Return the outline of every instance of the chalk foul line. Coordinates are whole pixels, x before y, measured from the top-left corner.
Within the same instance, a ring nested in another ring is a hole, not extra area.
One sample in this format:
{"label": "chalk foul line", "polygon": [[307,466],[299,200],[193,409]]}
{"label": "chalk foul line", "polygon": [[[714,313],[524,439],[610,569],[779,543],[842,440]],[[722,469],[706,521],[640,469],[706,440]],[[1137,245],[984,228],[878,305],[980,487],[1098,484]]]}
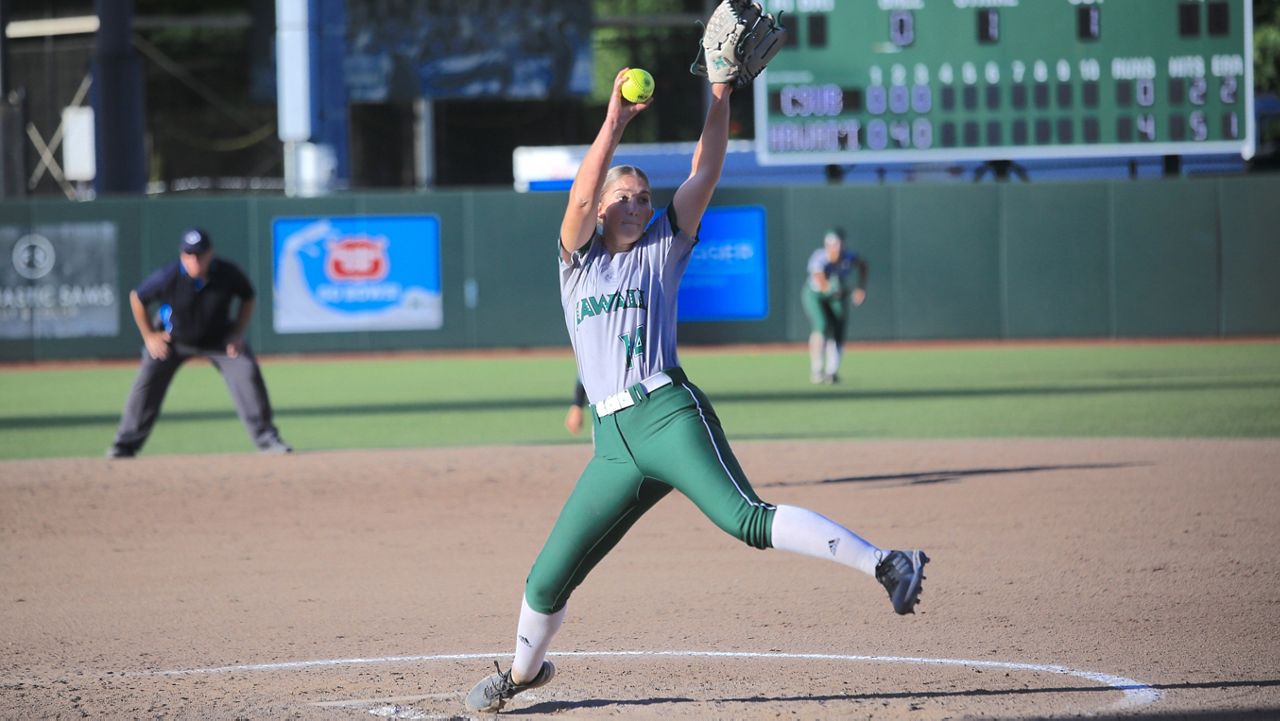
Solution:
{"label": "chalk foul line", "polygon": [[[1157,702],[1161,696],[1160,692],[1151,686],[1133,679],[1107,673],[1077,669],[1059,665],[986,660],[897,656],[773,652],[695,651],[684,650],[625,651],[572,651],[550,652],[551,657],[674,658],[719,658],[832,661],[983,668],[1070,676],[1105,686],[1121,692],[1124,697],[1110,708],[1116,710],[1148,705]],[[509,652],[393,656],[364,658],[326,659],[139,672],[125,674],[132,676],[178,676],[270,671],[286,671],[313,668],[401,663],[414,663],[471,660],[486,660],[508,656]]]}

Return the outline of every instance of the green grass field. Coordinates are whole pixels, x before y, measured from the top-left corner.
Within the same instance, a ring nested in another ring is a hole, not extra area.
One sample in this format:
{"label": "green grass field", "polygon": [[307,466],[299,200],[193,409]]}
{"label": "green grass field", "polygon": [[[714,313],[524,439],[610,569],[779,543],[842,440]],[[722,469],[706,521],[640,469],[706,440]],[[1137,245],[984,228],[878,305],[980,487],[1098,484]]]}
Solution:
{"label": "green grass field", "polygon": [[[710,395],[731,439],[1042,437],[1280,437],[1280,342],[1215,342],[1205,343],[998,344],[974,346],[851,346],[838,386],[809,385],[804,350],[685,349],[681,358],[692,379]],[[263,365],[282,435],[299,450],[539,443],[589,443],[589,436],[571,437],[562,426],[575,374],[568,351],[562,354],[452,355],[315,359],[267,358]],[[98,366],[0,367],[0,459],[102,455],[109,443],[136,366],[115,364]],[[220,378],[208,363],[194,360],[178,374],[145,454],[252,451]]]}

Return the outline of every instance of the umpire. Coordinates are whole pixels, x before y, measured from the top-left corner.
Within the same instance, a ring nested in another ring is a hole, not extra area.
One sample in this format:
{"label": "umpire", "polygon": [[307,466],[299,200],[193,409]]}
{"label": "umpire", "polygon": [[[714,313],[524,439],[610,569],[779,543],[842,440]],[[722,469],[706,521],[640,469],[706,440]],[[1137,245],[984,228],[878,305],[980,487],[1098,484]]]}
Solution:
{"label": "umpire", "polygon": [[[129,294],[132,313],[144,343],[141,367],[127,399],[115,440],[106,455],[111,458],[134,457],[148,438],[175,373],[188,358],[206,356],[222,374],[242,422],[257,448],[264,453],[281,454],[293,452],[281,439],[275,426],[267,390],[257,361],[243,336],[255,304],[255,291],[243,271],[234,263],[214,257],[211,237],[202,229],[194,228],[183,232],[179,259],[156,270]],[[234,322],[230,313],[233,301],[239,298],[239,306]],[[153,303],[159,307],[154,324],[148,309]]]}

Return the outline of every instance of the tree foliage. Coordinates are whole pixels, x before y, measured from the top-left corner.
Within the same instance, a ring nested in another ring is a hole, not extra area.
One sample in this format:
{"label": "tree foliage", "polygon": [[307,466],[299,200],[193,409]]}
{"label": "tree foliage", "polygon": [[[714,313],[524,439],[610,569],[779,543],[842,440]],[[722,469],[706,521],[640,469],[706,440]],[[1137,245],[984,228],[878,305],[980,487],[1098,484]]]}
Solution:
{"label": "tree foliage", "polygon": [[1280,94],[1280,0],[1255,0],[1254,11],[1255,18],[1254,33],[1254,64],[1255,72],[1254,81],[1255,89],[1258,94]]}

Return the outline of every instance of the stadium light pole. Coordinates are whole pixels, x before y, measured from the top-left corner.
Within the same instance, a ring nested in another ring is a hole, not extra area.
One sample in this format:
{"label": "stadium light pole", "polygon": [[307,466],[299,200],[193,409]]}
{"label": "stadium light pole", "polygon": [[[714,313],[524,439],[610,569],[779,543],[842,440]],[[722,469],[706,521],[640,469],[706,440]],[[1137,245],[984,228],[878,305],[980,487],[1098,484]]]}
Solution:
{"label": "stadium light pole", "polygon": [[94,111],[97,160],[96,165],[95,190],[98,195],[109,193],[141,194],[146,184],[143,119],[144,99],[141,61],[132,43],[134,0],[96,0],[95,4],[99,22],[97,40],[92,69],[93,78],[92,101]]}
{"label": "stadium light pole", "polygon": [[332,192],[339,180],[347,176],[347,115],[345,83],[343,71],[345,17],[343,0],[276,0],[276,47],[278,136],[283,144],[286,195],[313,196]]}
{"label": "stadium light pole", "polygon": [[25,197],[26,193],[25,150],[22,134],[23,122],[24,95],[22,90],[13,88],[11,83],[10,42],[8,35],[11,12],[11,3],[0,0],[0,199]]}
{"label": "stadium light pole", "polygon": [[0,1],[0,102],[6,99],[10,88],[9,75],[9,42],[7,36],[10,12],[10,3]]}

